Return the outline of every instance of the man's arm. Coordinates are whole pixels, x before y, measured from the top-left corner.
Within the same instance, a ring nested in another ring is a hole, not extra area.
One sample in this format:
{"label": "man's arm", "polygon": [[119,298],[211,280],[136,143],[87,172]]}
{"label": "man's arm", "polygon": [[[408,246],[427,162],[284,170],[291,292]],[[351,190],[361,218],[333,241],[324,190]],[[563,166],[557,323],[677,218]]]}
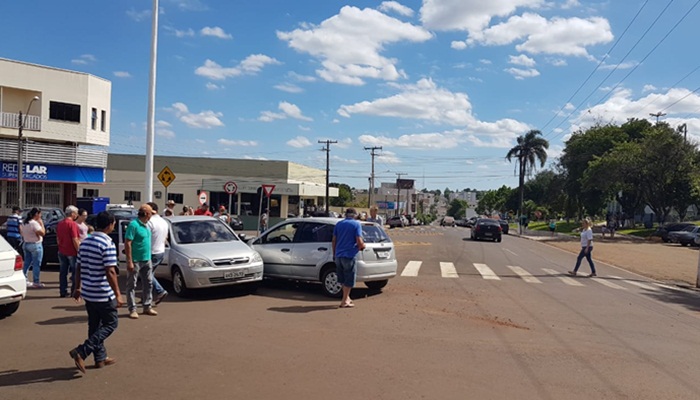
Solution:
{"label": "man's arm", "polygon": [[108,266],[106,273],[107,279],[110,286],[115,294],[116,299],[117,303],[117,308],[121,307],[124,303],[121,294],[118,283],[117,274],[116,269],[117,271],[117,266]]}
{"label": "man's arm", "polygon": [[74,223],[72,229],[71,228],[71,233],[73,244],[77,252],[79,250],[80,242],[79,232],[77,224]]}
{"label": "man's arm", "polygon": [[335,234],[332,238],[332,253],[334,258],[335,258],[336,250],[336,237]]}
{"label": "man's arm", "polygon": [[81,278],[80,271],[81,267],[80,263],[76,263],[75,270],[74,274],[73,274],[75,281],[75,288],[73,293],[72,296],[78,302],[81,296]]}
{"label": "man's arm", "polygon": [[362,236],[357,236],[356,239],[357,246],[360,251],[364,250],[365,248],[365,244],[363,239]]}
{"label": "man's arm", "polygon": [[127,266],[127,270],[131,272],[132,271],[134,270],[134,266],[132,258],[132,240],[131,240],[126,239],[124,244],[124,248]]}

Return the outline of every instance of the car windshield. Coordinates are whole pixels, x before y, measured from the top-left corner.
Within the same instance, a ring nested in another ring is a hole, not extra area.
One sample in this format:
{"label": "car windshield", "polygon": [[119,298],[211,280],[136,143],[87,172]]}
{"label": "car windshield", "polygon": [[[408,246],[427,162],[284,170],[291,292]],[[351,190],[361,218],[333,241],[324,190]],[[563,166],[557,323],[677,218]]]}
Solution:
{"label": "car windshield", "polygon": [[376,225],[363,224],[362,226],[363,236],[363,240],[367,243],[373,243],[390,242],[391,240],[387,235],[382,228]]}
{"label": "car windshield", "polygon": [[177,242],[182,244],[221,242],[226,242],[237,241],[238,239],[224,223],[217,219],[210,220],[202,220],[184,221],[173,223],[173,234]]}
{"label": "car windshield", "polygon": [[697,228],[694,226],[690,226],[683,229],[683,231],[692,232]]}

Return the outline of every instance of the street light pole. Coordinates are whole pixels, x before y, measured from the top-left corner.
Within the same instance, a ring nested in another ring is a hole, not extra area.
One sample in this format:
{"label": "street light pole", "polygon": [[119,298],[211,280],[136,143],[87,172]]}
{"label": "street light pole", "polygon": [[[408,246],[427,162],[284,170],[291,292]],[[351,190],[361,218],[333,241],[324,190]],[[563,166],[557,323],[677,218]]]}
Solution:
{"label": "street light pole", "polygon": [[23,117],[22,110],[19,111],[18,132],[18,151],[17,174],[17,184],[18,202],[18,206],[20,209],[23,208],[23,175],[24,170],[23,159],[23,132],[24,122],[29,112],[34,101],[40,100],[39,96],[35,96],[30,102],[28,106],[27,111]]}

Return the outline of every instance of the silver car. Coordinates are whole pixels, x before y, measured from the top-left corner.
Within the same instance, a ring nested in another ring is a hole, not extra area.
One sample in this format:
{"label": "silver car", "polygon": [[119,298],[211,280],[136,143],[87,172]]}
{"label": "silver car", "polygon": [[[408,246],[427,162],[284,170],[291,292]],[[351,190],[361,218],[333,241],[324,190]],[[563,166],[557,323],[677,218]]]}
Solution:
{"label": "silver car", "polygon": [[[265,277],[281,278],[322,283],[324,294],[335,297],[341,295],[341,287],[338,283],[332,251],[332,239],[334,227],[341,219],[333,218],[313,217],[311,218],[292,218],[275,225],[253,241],[251,247],[260,253],[264,261],[264,269]],[[371,222],[361,222],[366,249],[357,255],[357,282],[364,282],[368,288],[378,290],[387,285],[389,279],[397,275],[397,262],[394,246],[391,240],[379,225]]]}
{"label": "silver car", "polygon": [[249,283],[249,289],[254,290],[263,277],[263,262],[259,253],[251,248],[237,236],[227,224],[216,218],[204,216],[177,216],[166,219],[169,225],[169,244],[164,262],[156,269],[156,277],[172,281],[174,292],[179,296],[186,296],[192,289]]}

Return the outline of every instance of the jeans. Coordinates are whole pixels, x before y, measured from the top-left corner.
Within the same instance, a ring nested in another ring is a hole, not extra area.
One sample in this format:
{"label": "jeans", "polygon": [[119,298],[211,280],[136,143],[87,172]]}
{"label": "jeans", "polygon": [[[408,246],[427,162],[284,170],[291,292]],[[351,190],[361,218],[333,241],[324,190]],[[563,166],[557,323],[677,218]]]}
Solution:
{"label": "jeans", "polygon": [[575,265],[574,272],[577,272],[580,266],[582,259],[585,257],[590,265],[591,273],[595,274],[596,272],[594,264],[592,260],[591,255],[593,249],[591,246],[590,251],[586,251],[586,247],[583,247],[577,258],[576,267]]}
{"label": "jeans", "polygon": [[34,284],[40,284],[40,272],[43,256],[43,246],[41,242],[35,243],[30,243],[24,242],[24,265],[23,270],[25,277],[28,277],[28,272],[31,266],[33,273],[33,280]]}
{"label": "jeans", "polygon": [[[75,268],[77,260],[77,256],[68,256],[58,253],[59,263],[60,261],[59,280],[59,294],[63,297],[74,292],[75,286]],[[70,280],[71,282],[70,291],[68,291],[67,283],[68,277],[70,271]]]}
{"label": "jeans", "polygon": [[152,276],[153,287],[155,294],[158,295],[166,291],[165,290],[155,277],[155,271],[159,264],[163,261],[165,253],[160,253],[158,254],[152,254],[151,262],[152,266],[152,272],[153,278]]}
{"label": "jeans", "polygon": [[129,312],[133,312],[136,311],[136,307],[135,290],[138,278],[140,277],[143,287],[141,295],[142,303],[145,310],[151,307],[153,295],[152,296],[153,286],[153,274],[150,260],[146,261],[134,261],[134,271],[127,271],[126,293],[127,297],[127,304]]}
{"label": "jeans", "polygon": [[94,357],[95,362],[99,362],[104,361],[107,357],[106,349],[103,342],[115,331],[118,325],[118,314],[116,305],[116,299],[106,302],[95,302],[85,301],[85,305],[88,315],[88,338],[82,345],[77,346],[77,351],[83,359],[87,359],[91,353]]}

